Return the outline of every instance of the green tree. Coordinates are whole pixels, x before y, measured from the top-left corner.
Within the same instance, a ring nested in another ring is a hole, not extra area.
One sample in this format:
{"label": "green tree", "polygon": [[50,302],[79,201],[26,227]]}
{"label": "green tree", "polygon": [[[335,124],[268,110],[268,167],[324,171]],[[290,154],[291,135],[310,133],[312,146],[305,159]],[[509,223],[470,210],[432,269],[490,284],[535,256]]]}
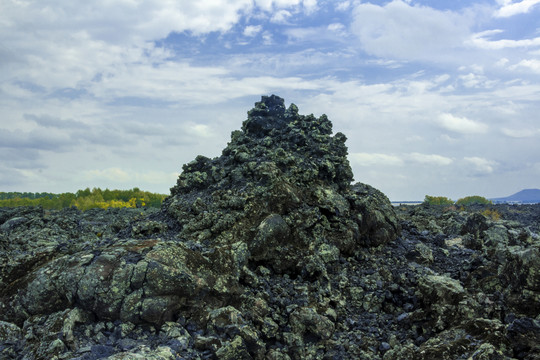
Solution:
{"label": "green tree", "polygon": [[160,207],[167,195],[153,193],[134,188],[130,190],[114,190],[95,188],[87,188],[73,193],[64,193],[60,194],[42,193],[0,192],[0,207],[40,206],[46,209],[61,209],[76,206],[82,211],[94,208],[125,207]]}
{"label": "green tree", "polygon": [[87,196],[91,195],[91,191],[90,188],[87,187],[86,189],[82,190],[78,190],[76,193],[76,197],[78,198]]}
{"label": "green tree", "polygon": [[456,204],[462,206],[464,206],[476,204],[484,204],[482,205],[492,204],[492,201],[489,200],[484,197],[480,196],[468,196],[457,200]]}
{"label": "green tree", "polygon": [[446,197],[440,196],[432,196],[426,195],[423,203],[425,204],[434,205],[442,205],[446,206],[453,205],[454,201]]}

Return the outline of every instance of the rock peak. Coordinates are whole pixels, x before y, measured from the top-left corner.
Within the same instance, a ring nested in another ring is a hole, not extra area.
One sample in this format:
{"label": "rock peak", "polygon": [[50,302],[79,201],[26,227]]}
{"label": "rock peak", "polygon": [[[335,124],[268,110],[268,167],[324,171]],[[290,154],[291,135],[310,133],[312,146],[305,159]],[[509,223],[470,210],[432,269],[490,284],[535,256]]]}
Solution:
{"label": "rock peak", "polygon": [[256,102],[255,106],[258,108],[266,107],[270,114],[277,116],[283,116],[285,113],[285,103],[284,99],[280,97],[275,95],[269,96],[262,96],[260,102]]}
{"label": "rock peak", "polygon": [[262,96],[261,101],[255,103],[255,107],[248,112],[248,119],[243,124],[243,129],[248,135],[256,137],[262,137],[269,134],[272,129],[283,130],[294,118],[291,113],[286,111],[284,99],[275,95],[269,96]]}
{"label": "rock peak", "polygon": [[246,243],[252,261],[264,263],[279,272],[297,271],[306,265],[303,256],[315,256],[312,249],[328,246],[338,252],[351,253],[358,247],[376,245],[395,239],[400,230],[389,201],[382,193],[364,184],[351,185],[353,174],[347,158],[346,136],[341,133],[332,134],[332,125],[327,116],[299,115],[297,106],[292,104],[286,110],[283,98],[273,95],[264,97],[250,110],[241,130],[232,131],[230,141],[220,157],[212,159],[200,156],[185,166],[163,207],[166,216],[178,222],[181,238],[211,247],[220,247]]}
{"label": "rock peak", "polygon": [[287,178],[290,182],[308,184],[316,179],[334,187],[344,189],[350,186],[353,176],[347,157],[346,136],[341,133],[332,134],[332,124],[325,114],[317,118],[312,115],[299,115],[297,106],[292,104],[286,109],[282,98],[275,95],[261,97],[261,101],[255,103],[255,107],[248,111],[248,118],[242,123],[242,129],[232,132],[230,141],[220,157],[212,160],[202,156],[197,157],[194,161],[184,166],[177,184],[172,190],[173,195],[185,192],[190,192],[194,189],[212,188],[231,189],[265,181],[266,177],[260,174],[269,166],[275,167],[281,178]]}

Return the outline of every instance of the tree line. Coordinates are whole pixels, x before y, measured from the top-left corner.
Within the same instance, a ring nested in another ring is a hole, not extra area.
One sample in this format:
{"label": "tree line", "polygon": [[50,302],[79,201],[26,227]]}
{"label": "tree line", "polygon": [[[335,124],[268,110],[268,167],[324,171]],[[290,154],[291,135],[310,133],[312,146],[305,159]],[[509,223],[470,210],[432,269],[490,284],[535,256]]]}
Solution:
{"label": "tree line", "polygon": [[492,201],[487,199],[484,197],[475,195],[473,196],[469,196],[459,199],[455,201],[443,196],[432,196],[426,195],[424,201],[425,204],[436,205],[450,206],[451,205],[465,206],[477,204],[487,205],[488,204],[492,204]]}
{"label": "tree line", "polygon": [[58,194],[42,192],[43,193],[17,192],[0,192],[0,207],[40,206],[46,209],[61,209],[74,206],[83,211],[94,208],[124,208],[155,207],[159,208],[167,195],[159,194],[141,190],[136,187],[129,190],[113,190],[96,188],[80,190],[74,193],[69,192]]}

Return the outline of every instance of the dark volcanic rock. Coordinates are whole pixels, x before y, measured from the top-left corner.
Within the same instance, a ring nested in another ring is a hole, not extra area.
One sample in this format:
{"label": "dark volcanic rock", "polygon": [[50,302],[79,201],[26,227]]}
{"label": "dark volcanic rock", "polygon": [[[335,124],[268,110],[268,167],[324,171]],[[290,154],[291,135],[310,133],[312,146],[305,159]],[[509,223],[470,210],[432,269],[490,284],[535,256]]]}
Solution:
{"label": "dark volcanic rock", "polygon": [[332,247],[349,254],[366,245],[381,245],[396,238],[400,231],[398,222],[388,199],[381,193],[367,185],[359,184],[351,188],[352,172],[348,162],[344,134],[338,133],[332,136],[332,125],[325,115],[319,117],[299,115],[294,103],[286,110],[283,99],[273,95],[262,99],[249,113],[241,131],[233,132],[231,140],[219,158],[209,159],[201,156],[185,166],[163,209],[181,225],[179,236],[211,248],[227,246],[236,243],[246,243],[250,252],[249,259],[266,265],[281,273],[286,272],[299,273],[313,257],[317,257],[321,246]]}
{"label": "dark volcanic rock", "polygon": [[219,158],[211,159],[200,156],[186,166],[160,211],[138,210],[46,211],[38,208],[0,209],[0,359],[384,359],[540,359],[540,245],[539,206],[512,207],[505,205],[463,208],[422,206],[393,208],[385,195],[367,184],[353,184],[343,133],[333,134],[328,118],[299,115],[295,104],[286,108],[282,98],[264,96],[249,113],[240,131],[232,132],[231,140]]}

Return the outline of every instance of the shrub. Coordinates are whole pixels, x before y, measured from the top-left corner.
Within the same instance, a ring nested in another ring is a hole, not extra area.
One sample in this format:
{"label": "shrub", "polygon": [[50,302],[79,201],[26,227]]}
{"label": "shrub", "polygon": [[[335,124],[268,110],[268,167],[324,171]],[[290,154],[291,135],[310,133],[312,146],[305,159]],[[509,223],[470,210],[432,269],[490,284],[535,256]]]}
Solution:
{"label": "shrub", "polygon": [[456,204],[459,205],[465,206],[469,205],[478,204],[485,205],[492,204],[492,202],[484,197],[480,196],[468,196],[457,200]]}
{"label": "shrub", "polygon": [[497,210],[487,209],[481,213],[481,214],[490,219],[494,221],[497,221],[501,219],[501,215]]}
{"label": "shrub", "polygon": [[441,205],[446,206],[453,205],[454,201],[446,197],[440,196],[437,197],[433,196],[426,195],[423,203],[425,204],[434,205]]}

